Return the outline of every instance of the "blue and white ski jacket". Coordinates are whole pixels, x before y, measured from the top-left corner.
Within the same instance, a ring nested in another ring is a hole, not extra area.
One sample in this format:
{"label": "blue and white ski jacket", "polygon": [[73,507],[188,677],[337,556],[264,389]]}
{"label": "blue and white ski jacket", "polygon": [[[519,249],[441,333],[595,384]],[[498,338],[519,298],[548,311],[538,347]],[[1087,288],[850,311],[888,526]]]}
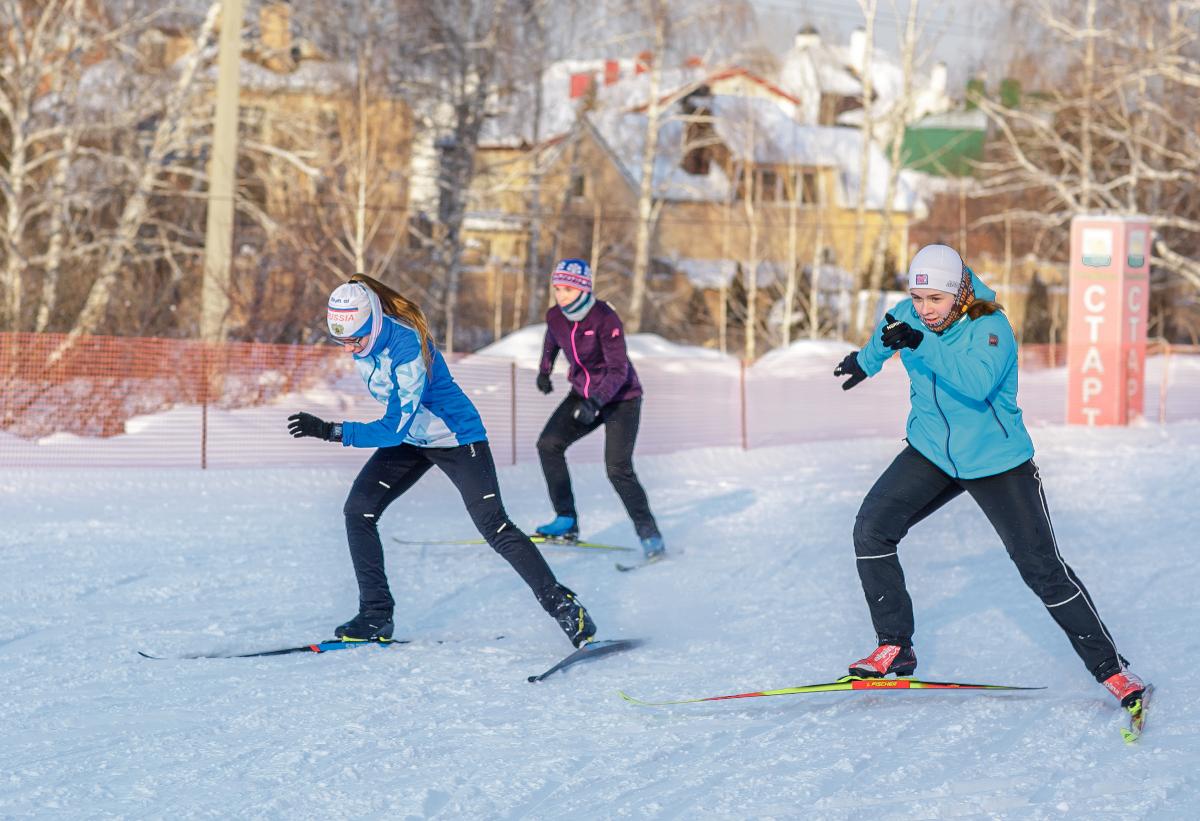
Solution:
{"label": "blue and white ski jacket", "polygon": [[486,441],[486,432],[476,408],[454,380],[440,352],[431,346],[431,367],[427,370],[421,350],[420,337],[414,329],[390,316],[383,316],[383,326],[371,350],[354,357],[356,366],[373,397],[386,406],[385,415],[378,420],[368,423],[345,421],[342,428],[342,445],[358,447],[387,447],[404,443],[422,447],[451,447]]}
{"label": "blue and white ski jacket", "polygon": [[[907,423],[907,439],[910,445],[952,477],[971,479],[999,474],[1032,458],[1034,449],[1017,404],[1018,371],[1016,339],[1006,316],[1001,311],[972,320],[967,314],[939,335],[926,328],[908,298],[893,307],[890,314],[923,333],[924,338],[916,349],[902,348],[900,358],[909,375],[911,408]],[[856,356],[866,374],[874,376],[894,353],[881,343],[882,320],[868,344]],[[996,295],[972,272],[972,283],[977,299],[993,300]]]}

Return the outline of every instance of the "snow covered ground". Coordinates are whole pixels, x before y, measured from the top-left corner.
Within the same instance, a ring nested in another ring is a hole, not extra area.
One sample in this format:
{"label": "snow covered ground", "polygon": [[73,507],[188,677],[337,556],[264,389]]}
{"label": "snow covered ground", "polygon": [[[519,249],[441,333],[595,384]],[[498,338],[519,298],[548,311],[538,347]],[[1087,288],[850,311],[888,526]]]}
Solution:
{"label": "snow covered ground", "polygon": [[[964,498],[914,530],[901,549],[917,609],[919,670],[925,677],[1048,686],[1032,694],[911,693],[806,695],[659,708],[632,707],[616,695],[618,687],[646,700],[701,696],[829,681],[874,643],[849,544],[853,518],[863,494],[900,447],[895,436],[751,450],[713,449],[639,458],[639,469],[675,559],[633,574],[616,573],[611,556],[546,549],[554,569],[581,595],[607,637],[645,636],[648,646],[530,686],[525,680],[571,648],[505,563],[485,547],[387,545],[398,629],[413,645],[262,659],[149,661],[135,652],[252,651],[322,639],[355,610],[355,592],[340,512],[353,469],[46,469],[5,471],[0,485],[0,817],[74,818],[946,818],[1190,818],[1200,797],[1200,704],[1189,669],[1200,655],[1196,535],[1200,528],[1200,423],[1118,430],[1043,428],[1033,432],[1060,543],[1135,669],[1160,688],[1146,735],[1137,747],[1121,743],[1116,703],[1088,675],[1033,594],[1025,589],[983,516]],[[469,521],[447,480],[433,472],[384,516],[384,537],[437,539],[472,535]],[[632,544],[633,532],[598,464],[580,464],[574,472],[586,536]],[[529,526],[550,516],[538,467],[502,468],[502,487],[513,519]]]}

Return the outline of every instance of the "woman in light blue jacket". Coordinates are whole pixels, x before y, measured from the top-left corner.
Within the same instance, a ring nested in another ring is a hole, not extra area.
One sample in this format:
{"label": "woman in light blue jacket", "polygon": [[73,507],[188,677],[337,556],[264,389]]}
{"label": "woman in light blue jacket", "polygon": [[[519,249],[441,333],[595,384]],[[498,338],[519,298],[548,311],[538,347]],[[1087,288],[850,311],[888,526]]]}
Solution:
{"label": "woman in light blue jacket", "polygon": [[879,645],[873,653],[849,666],[851,676],[911,675],[917,665],[912,643],[914,621],[911,600],[906,590],[897,547],[910,528],[965,491],[986,514],[1026,583],[1040,598],[1092,675],[1128,708],[1139,707],[1145,684],[1129,670],[1085,587],[1059,554],[1038,469],[1032,460],[1033,446],[1017,403],[1017,345],[1010,324],[990,291],[947,245],[929,245],[913,256],[908,272],[911,297],[893,308],[865,348],[844,358],[833,375],[850,377],[842,387],[848,390],[878,372],[897,350],[911,381],[906,447],[873,485],[860,509],[853,532],[857,566]]}

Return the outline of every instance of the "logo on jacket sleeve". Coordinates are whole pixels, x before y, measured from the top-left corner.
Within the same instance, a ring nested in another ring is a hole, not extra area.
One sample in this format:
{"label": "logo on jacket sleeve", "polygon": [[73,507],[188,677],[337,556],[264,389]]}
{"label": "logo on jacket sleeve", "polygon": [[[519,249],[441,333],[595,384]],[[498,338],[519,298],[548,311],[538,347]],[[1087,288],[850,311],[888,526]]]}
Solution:
{"label": "logo on jacket sleeve", "polygon": [[988,334],[988,345],[994,347],[998,347],[998,336],[995,334]]}
{"label": "logo on jacket sleeve", "polygon": [[620,333],[620,329],[615,327],[612,331],[611,338],[619,337]]}

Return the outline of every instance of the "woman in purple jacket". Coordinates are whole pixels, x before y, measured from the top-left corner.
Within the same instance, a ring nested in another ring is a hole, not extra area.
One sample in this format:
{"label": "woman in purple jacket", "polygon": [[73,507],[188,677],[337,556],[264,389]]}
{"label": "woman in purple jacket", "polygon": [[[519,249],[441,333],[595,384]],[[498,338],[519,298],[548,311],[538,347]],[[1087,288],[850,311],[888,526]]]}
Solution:
{"label": "woman in purple jacket", "polygon": [[578,521],[565,452],[570,445],[604,425],[606,429],[605,458],[607,473],[634,524],[647,559],[664,555],[665,547],[643,489],[635,473],[632,458],[640,417],[642,390],[638,377],[627,355],[621,320],[611,306],[594,298],[589,263],[579,259],[565,259],[557,264],[551,276],[556,305],[546,313],[547,329],[537,382],[538,389],[547,394],[553,390],[550,374],[560,348],[568,359],[570,392],[549,419],[536,444],[556,517],[552,522],[536,528],[539,535],[570,540],[578,538]]}

